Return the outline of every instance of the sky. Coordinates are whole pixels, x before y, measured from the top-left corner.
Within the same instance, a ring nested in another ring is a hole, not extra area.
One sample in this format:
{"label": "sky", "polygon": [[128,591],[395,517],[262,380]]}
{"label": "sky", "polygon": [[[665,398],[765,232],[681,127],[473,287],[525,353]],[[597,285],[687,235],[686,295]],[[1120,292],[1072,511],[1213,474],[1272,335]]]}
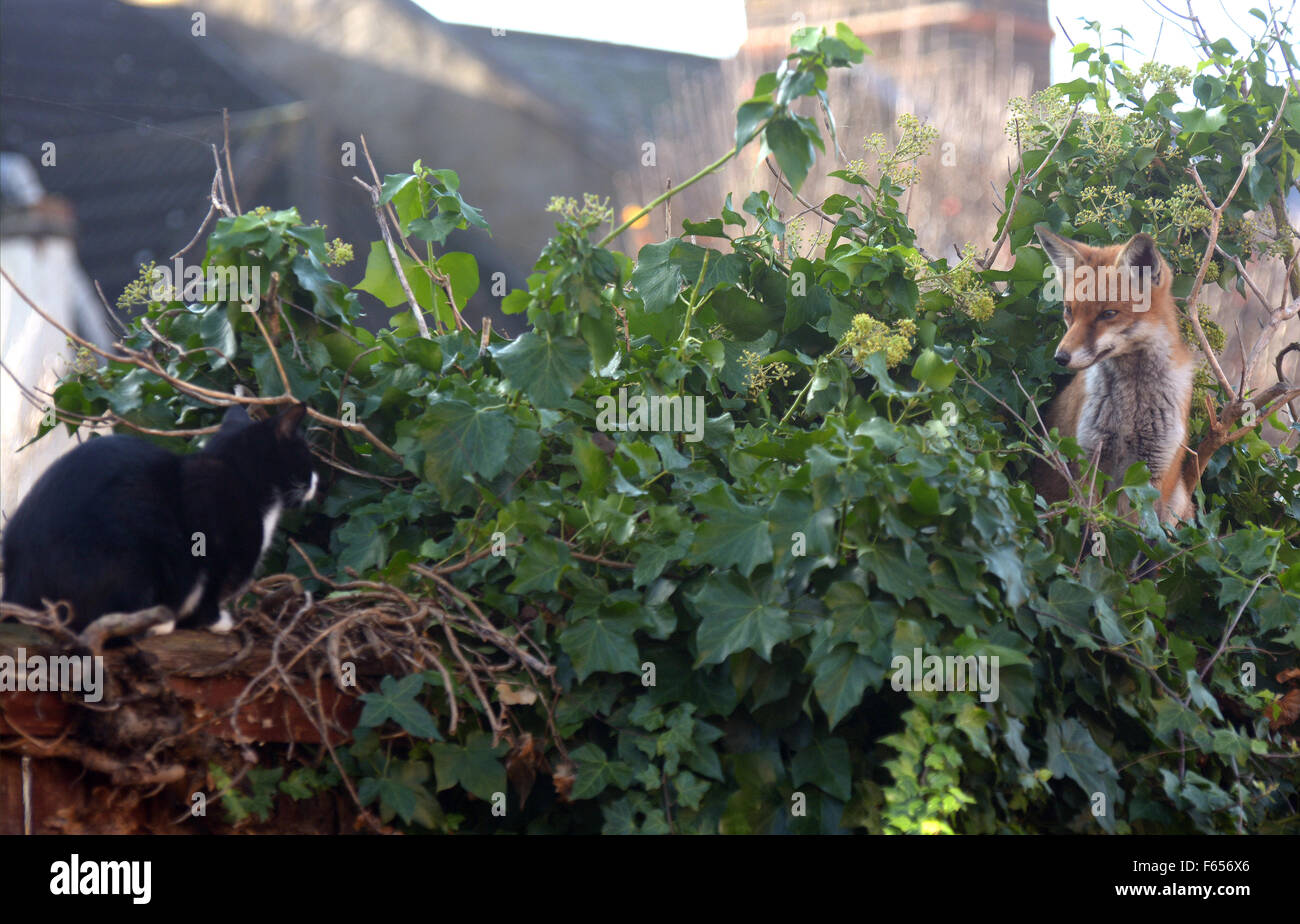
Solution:
{"label": "sky", "polygon": [[[1132,58],[1125,54],[1125,60],[1140,62],[1150,59],[1153,49],[1160,64],[1185,65],[1194,69],[1199,59],[1189,37],[1167,22],[1161,32],[1161,19],[1153,9],[1159,6],[1152,0],[1049,0],[1049,15],[1055,35],[1051,52],[1051,75],[1053,82],[1062,82],[1080,74],[1072,74],[1071,42],[1062,34],[1061,25],[1075,43],[1093,39],[1095,35],[1086,33],[1081,17],[1100,21],[1105,29],[1120,24],[1132,34],[1136,53]],[[1247,12],[1253,7],[1266,10],[1268,0],[1194,0],[1193,8],[1212,40],[1227,37],[1240,52],[1250,47],[1242,27],[1254,34],[1262,24]],[[1186,10],[1185,0],[1165,0],[1166,5],[1181,12]]]}
{"label": "sky", "polygon": [[562,36],[655,48],[713,57],[731,57],[745,40],[744,0],[654,0],[653,4],[632,0],[458,0],[414,0],[419,5],[446,22]]}
{"label": "sky", "polygon": [[[745,38],[744,0],[655,0],[654,4],[627,0],[545,0],[415,0],[419,4],[443,21],[649,47],[715,57],[731,57]],[[1139,64],[1157,47],[1161,63],[1195,65],[1198,59],[1185,34],[1167,24],[1160,32],[1160,18],[1152,9],[1156,0],[1049,0],[1049,17],[1057,37],[1052,46],[1052,81],[1069,80],[1071,68],[1070,42],[1060,29],[1076,42],[1083,41],[1086,33],[1079,17],[1098,19],[1106,26],[1121,24],[1133,34]],[[1268,0],[1194,0],[1194,8],[1213,39],[1227,36],[1241,51],[1246,44],[1238,24],[1259,25],[1247,12],[1253,6],[1265,7]],[[1174,9],[1184,10],[1184,0],[1165,0]]]}

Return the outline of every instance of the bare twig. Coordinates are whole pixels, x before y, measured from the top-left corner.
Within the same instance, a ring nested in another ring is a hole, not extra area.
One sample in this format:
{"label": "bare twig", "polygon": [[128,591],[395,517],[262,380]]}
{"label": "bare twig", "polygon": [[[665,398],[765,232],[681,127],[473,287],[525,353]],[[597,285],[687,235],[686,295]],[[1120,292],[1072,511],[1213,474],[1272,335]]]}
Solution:
{"label": "bare twig", "polygon": [[1044,159],[1032,173],[1026,173],[1018,120],[1015,122],[1017,149],[1020,173],[1011,201],[1003,218],[1002,229],[995,239],[993,245],[980,264],[982,270],[987,270],[997,258],[1002,246],[1010,232],[1020,197],[1027,186],[1036,180],[1054,155],[1069,132],[1077,114],[1080,104],[1076,103],[1062,129],[1058,138]]}
{"label": "bare twig", "polygon": [[406,278],[388,226],[388,221],[380,204],[380,188],[371,186],[354,175],[353,180],[369,192],[377,221],[393,267],[407,300],[408,305],[417,323],[421,337],[430,340],[431,336],[426,320]]}
{"label": "bare twig", "polygon": [[235,212],[242,214],[243,210],[240,204],[236,186],[230,151],[230,125],[229,110],[224,107],[222,111],[223,119],[223,149],[226,166],[226,175],[229,180],[231,195],[234,202]]}

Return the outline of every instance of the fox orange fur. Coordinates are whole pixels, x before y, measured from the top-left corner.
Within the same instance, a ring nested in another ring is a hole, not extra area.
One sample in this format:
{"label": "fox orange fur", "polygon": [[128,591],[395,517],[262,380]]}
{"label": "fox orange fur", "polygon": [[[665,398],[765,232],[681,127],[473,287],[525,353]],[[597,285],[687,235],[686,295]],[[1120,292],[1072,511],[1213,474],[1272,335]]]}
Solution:
{"label": "fox orange fur", "polygon": [[[1098,470],[1111,478],[1110,490],[1121,484],[1128,466],[1145,461],[1160,495],[1156,509],[1162,521],[1190,520],[1194,513],[1193,494],[1199,472],[1195,464],[1188,464],[1187,429],[1195,366],[1178,330],[1176,309],[1170,291],[1172,273],[1149,234],[1139,233],[1124,243],[1098,248],[1065,238],[1040,225],[1036,229],[1040,242],[1056,269],[1063,292],[1065,332],[1056,350],[1055,361],[1078,373],[1046,409],[1046,424],[1077,440],[1089,460],[1096,459]],[[1065,498],[1068,489],[1062,476],[1039,466],[1035,474],[1036,487],[1049,502]]]}

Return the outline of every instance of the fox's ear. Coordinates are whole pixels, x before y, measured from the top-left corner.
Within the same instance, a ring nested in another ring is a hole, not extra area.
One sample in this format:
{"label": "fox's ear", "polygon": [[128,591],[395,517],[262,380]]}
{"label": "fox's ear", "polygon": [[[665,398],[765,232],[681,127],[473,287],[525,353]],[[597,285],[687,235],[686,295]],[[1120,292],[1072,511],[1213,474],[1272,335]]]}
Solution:
{"label": "fox's ear", "polygon": [[1153,285],[1159,286],[1164,276],[1164,262],[1152,237],[1145,233],[1137,233],[1124,245],[1114,263],[1118,267],[1128,267],[1141,270],[1146,267],[1150,272],[1150,278]]}
{"label": "fox's ear", "polygon": [[1058,235],[1052,231],[1044,224],[1035,225],[1035,231],[1042,246],[1051,261],[1058,271],[1064,273],[1072,266],[1079,266],[1085,262],[1084,249],[1086,245]]}
{"label": "fox's ear", "polygon": [[307,410],[307,405],[299,403],[292,406],[277,417],[275,421],[275,431],[278,438],[286,440],[292,438],[302,422]]}

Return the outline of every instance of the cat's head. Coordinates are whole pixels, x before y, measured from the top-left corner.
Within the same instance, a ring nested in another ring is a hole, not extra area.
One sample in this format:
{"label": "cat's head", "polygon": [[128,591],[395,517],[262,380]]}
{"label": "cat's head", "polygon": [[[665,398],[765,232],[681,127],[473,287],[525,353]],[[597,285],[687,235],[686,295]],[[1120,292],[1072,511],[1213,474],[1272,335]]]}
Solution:
{"label": "cat's head", "polygon": [[242,406],[233,406],[228,410],[218,431],[209,441],[203,451],[228,459],[262,486],[270,488],[278,501],[288,508],[300,506],[316,497],[319,480],[314,468],[310,449],[302,431],[302,424],[308,408],[303,404],[295,404],[276,416],[262,421],[253,421]]}

